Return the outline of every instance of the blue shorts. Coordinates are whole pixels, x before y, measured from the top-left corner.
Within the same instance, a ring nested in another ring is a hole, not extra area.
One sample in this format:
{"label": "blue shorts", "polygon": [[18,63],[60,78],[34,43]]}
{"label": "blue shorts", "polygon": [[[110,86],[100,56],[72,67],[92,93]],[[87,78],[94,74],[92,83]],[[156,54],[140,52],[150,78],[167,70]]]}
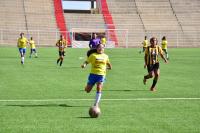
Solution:
{"label": "blue shorts", "polygon": [[26,48],[19,48],[19,52],[22,54],[25,54],[26,52]]}
{"label": "blue shorts", "polygon": [[105,80],[105,76],[102,75],[90,74],[88,78],[88,83],[86,84],[92,85],[92,86],[99,82],[104,82]]}

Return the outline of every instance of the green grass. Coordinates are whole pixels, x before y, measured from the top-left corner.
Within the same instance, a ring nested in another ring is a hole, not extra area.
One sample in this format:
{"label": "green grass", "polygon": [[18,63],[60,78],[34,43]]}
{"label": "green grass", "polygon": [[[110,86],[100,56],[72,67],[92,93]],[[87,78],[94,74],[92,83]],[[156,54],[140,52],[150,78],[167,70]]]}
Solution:
{"label": "green grass", "polygon": [[[160,67],[161,73],[156,92],[150,92],[149,89],[153,80],[148,80],[147,85],[143,85],[142,81],[143,77],[147,72],[143,67],[143,54],[139,54],[137,49],[106,49],[105,51],[109,56],[114,69],[107,72],[107,77],[102,94],[101,109],[102,115],[96,119],[89,117],[88,113],[89,107],[93,104],[95,95],[95,87],[89,95],[83,91],[87,81],[87,77],[90,71],[90,65],[85,69],[81,69],[80,66],[84,60],[85,56],[87,49],[67,49],[64,63],[62,67],[56,65],[56,60],[58,56],[56,48],[39,48],[38,51],[39,58],[28,58],[28,52],[25,61],[25,65],[21,66],[19,55],[17,48],[10,48],[0,47],[0,133],[76,133],[95,133],[93,132],[104,133],[200,133],[200,99],[192,100],[187,99],[183,100],[133,100],[139,98],[200,98],[199,80],[200,69],[200,48],[195,48],[169,49],[170,61],[167,65],[161,61]],[[30,100],[37,100],[54,99],[93,99],[91,100],[72,100],[50,101],[32,101]],[[131,100],[111,100],[107,101],[102,99],[133,99]],[[23,99],[31,101],[3,101],[4,100],[20,100]],[[84,59],[80,59],[79,57],[84,57]]]}

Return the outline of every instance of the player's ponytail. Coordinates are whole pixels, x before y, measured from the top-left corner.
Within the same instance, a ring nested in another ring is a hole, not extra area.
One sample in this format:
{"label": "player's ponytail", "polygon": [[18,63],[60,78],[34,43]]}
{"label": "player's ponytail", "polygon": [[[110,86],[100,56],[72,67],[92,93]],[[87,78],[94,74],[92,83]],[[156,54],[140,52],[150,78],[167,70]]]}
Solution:
{"label": "player's ponytail", "polygon": [[90,49],[89,51],[88,49],[87,56],[88,57],[92,54],[97,52],[97,49]]}

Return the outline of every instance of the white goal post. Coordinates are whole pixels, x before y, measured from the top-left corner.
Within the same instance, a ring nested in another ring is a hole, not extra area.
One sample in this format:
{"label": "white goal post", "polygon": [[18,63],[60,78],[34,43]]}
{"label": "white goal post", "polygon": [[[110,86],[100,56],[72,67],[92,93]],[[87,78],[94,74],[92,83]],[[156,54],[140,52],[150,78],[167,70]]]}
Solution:
{"label": "white goal post", "polygon": [[92,33],[103,34],[105,35],[106,41],[106,48],[124,47],[128,48],[128,29],[99,29],[81,28],[73,28],[70,30],[71,36],[71,40],[72,48],[88,48],[89,40],[77,40],[75,36],[76,36],[77,33],[81,34],[82,33],[87,33],[92,35]]}

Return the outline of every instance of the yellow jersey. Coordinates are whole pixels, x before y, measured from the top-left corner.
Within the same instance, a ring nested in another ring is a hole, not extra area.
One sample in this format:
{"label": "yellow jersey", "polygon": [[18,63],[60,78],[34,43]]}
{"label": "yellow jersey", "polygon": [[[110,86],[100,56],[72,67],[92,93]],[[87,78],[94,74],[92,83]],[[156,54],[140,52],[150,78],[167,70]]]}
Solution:
{"label": "yellow jersey", "polygon": [[28,40],[26,40],[28,39],[24,37],[22,38],[18,38],[18,43],[17,41],[18,47],[19,48],[26,48]]}
{"label": "yellow jersey", "polygon": [[167,49],[167,40],[162,40],[161,46],[162,44],[162,49]]}
{"label": "yellow jersey", "polygon": [[106,75],[106,71],[107,63],[109,63],[109,57],[105,54],[104,53],[102,54],[94,53],[90,55],[87,60],[88,63],[91,63],[91,73],[94,74],[101,75],[105,76]]}
{"label": "yellow jersey", "polygon": [[104,37],[102,39],[101,37],[101,42],[105,47],[106,43],[106,38]]}
{"label": "yellow jersey", "polygon": [[148,45],[148,40],[144,40],[142,44],[143,44],[143,47],[147,47]]}
{"label": "yellow jersey", "polygon": [[159,54],[163,54],[163,51],[160,46],[157,45],[153,48],[149,46],[146,48],[145,52],[145,56],[147,56],[147,65],[151,65],[159,62],[158,57]]}
{"label": "yellow jersey", "polygon": [[31,40],[29,41],[31,49],[35,49],[36,47],[35,48],[35,44],[34,40]]}
{"label": "yellow jersey", "polygon": [[59,51],[64,51],[65,47],[66,49],[67,43],[65,39],[62,39],[64,40],[59,39],[56,44],[56,45],[59,49]]}

